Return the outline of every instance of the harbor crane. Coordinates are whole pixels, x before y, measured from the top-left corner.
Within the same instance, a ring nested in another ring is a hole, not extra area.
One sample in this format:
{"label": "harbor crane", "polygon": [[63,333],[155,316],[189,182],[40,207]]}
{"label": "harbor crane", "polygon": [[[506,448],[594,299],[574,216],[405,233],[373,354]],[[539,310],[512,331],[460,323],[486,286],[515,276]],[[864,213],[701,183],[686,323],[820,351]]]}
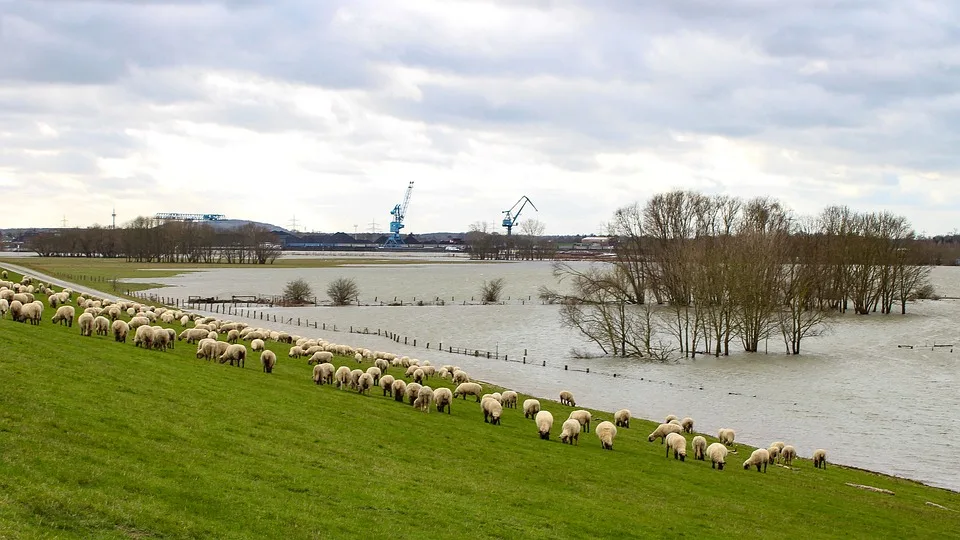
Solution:
{"label": "harbor crane", "polygon": [[[509,209],[502,212],[505,216],[502,222],[502,226],[507,228],[507,236],[511,236],[513,227],[517,222],[521,212],[528,203],[529,203],[534,210],[539,211],[528,197],[524,195]],[[519,204],[519,209],[516,208]],[[514,213],[514,208],[517,211]]]}
{"label": "harbor crane", "polygon": [[396,205],[390,212],[394,219],[390,223],[390,233],[384,243],[383,247],[401,247],[405,245],[399,231],[404,227],[403,223],[410,200],[414,182],[410,181],[406,190],[404,198],[402,203]]}

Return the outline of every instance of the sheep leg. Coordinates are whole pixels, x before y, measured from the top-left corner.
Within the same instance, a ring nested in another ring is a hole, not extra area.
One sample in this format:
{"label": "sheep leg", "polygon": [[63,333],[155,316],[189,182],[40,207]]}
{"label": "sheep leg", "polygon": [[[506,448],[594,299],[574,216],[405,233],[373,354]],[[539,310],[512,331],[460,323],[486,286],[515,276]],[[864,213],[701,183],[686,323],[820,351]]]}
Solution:
{"label": "sheep leg", "polygon": [[671,448],[667,448],[666,451],[665,457],[667,458],[669,457],[670,449]]}

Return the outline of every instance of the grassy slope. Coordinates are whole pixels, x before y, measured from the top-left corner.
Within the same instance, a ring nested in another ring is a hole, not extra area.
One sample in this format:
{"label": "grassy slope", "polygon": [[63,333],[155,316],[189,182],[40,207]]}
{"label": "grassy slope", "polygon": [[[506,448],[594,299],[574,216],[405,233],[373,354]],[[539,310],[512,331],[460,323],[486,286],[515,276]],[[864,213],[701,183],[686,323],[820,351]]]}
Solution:
{"label": "grassy slope", "polygon": [[[728,471],[713,471],[707,463],[664,459],[662,445],[644,440],[654,424],[634,420],[632,429],[620,429],[613,452],[602,451],[594,434],[583,434],[580,447],[568,447],[555,440],[569,407],[541,400],[555,414],[554,440],[543,442],[520,410],[506,410],[502,426],[485,425],[477,403],[457,400],[452,415],[419,412],[374,393],[369,396],[312,385],[309,365],[286,358],[286,346],[271,344],[281,358],[273,375],[262,374],[254,354],[244,370],[194,359],[195,347],[178,341],[175,351],[147,351],[103,337],[81,338],[78,328],[52,327],[49,308],[40,327],[0,321],[0,538],[99,537],[283,538],[387,535],[391,537],[616,537],[707,534],[757,536],[787,531],[798,537],[932,537],[960,530],[960,514],[927,506],[925,500],[960,510],[960,495],[910,482],[835,466],[819,472],[803,459],[793,471],[774,466],[764,475],[738,467],[750,449],[730,456]],[[846,487],[846,481],[895,490],[895,497]],[[355,366],[352,360],[337,358],[335,363]]]}

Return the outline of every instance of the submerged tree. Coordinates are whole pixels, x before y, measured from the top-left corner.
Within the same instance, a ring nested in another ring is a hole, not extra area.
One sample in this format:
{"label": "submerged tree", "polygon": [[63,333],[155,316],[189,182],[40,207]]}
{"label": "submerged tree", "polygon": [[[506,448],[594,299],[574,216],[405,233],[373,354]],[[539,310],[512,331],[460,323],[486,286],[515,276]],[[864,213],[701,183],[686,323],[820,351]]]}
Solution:
{"label": "submerged tree", "polygon": [[284,301],[293,304],[303,304],[308,302],[313,296],[312,288],[306,280],[302,278],[298,278],[287,283],[284,290],[283,295]]}
{"label": "submerged tree", "polygon": [[339,306],[347,305],[357,300],[359,293],[359,289],[356,283],[353,279],[345,278],[341,277],[331,282],[327,289],[327,294],[334,305]]}
{"label": "submerged tree", "polygon": [[500,301],[505,285],[505,279],[501,277],[489,281],[484,281],[481,286],[480,294],[482,303],[496,303]]}

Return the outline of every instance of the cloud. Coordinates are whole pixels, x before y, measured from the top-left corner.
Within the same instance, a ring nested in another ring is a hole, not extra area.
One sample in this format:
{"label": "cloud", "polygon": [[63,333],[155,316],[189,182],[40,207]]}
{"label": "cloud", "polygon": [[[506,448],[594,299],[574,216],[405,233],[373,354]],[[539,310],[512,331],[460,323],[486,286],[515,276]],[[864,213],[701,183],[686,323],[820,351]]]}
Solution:
{"label": "cloud", "polygon": [[211,212],[286,225],[293,215],[308,228],[328,231],[366,229],[374,219],[383,230],[409,181],[416,181],[406,231],[462,230],[475,221],[498,221],[521,194],[534,199],[548,233],[597,231],[616,207],[674,187],[747,196],[765,194],[780,198],[799,213],[815,213],[828,204],[847,204],[862,210],[895,210],[929,233],[951,230],[949,211],[960,203],[960,95],[960,32],[956,27],[960,4],[883,0],[816,0],[791,4],[761,0],[663,2],[651,5],[613,0],[584,3],[570,0],[276,1],[84,1],[0,2],[0,186],[23,195],[23,202],[6,208],[4,226],[54,226],[65,213],[72,224],[107,222],[114,204],[124,219],[160,211]]}

